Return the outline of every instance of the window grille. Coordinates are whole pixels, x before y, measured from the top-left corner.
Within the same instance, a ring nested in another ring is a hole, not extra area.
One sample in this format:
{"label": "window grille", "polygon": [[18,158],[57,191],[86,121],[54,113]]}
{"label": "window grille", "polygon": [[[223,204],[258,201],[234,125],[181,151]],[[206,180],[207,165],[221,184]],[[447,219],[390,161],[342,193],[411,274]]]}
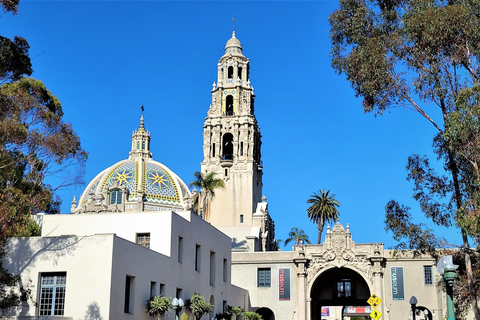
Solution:
{"label": "window grille", "polygon": [[64,315],[65,300],[66,284],[66,272],[60,273],[42,273],[41,277],[39,307],[39,316],[48,315]]}
{"label": "window grille", "polygon": [[433,283],[432,270],[432,266],[424,266],[424,284],[427,285],[432,285]]}
{"label": "window grille", "polygon": [[138,244],[147,248],[150,248],[150,233],[140,233],[138,234],[137,235],[137,244]]}
{"label": "window grille", "polygon": [[258,287],[270,287],[271,285],[271,269],[269,268],[259,268],[258,271]]}

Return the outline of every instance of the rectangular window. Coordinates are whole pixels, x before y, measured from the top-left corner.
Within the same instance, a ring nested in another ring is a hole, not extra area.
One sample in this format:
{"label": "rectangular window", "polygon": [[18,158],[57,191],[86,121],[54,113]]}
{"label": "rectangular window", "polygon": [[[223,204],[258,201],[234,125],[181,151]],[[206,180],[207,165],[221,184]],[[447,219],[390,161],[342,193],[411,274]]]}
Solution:
{"label": "rectangular window", "polygon": [[155,281],[154,283],[152,280],[150,288],[150,297],[155,297],[157,294],[157,288],[156,290],[157,285]]}
{"label": "rectangular window", "polygon": [[201,246],[197,244],[196,243],[195,256],[195,271],[201,272]]}
{"label": "rectangular window", "polygon": [[134,281],[134,277],[126,275],[125,291],[124,310],[125,313],[128,313],[133,314],[133,303]]}
{"label": "rectangular window", "polygon": [[179,300],[180,298],[184,299],[182,298],[182,294],[183,290],[180,288],[176,288],[176,296]]}
{"label": "rectangular window", "polygon": [[183,237],[179,237],[178,242],[178,261],[179,263],[183,263]]}
{"label": "rectangular window", "polygon": [[243,223],[244,221],[244,216],[242,213],[240,216],[240,223]]}
{"label": "rectangular window", "polygon": [[160,295],[165,296],[165,284],[162,284],[161,282],[160,287]]}
{"label": "rectangular window", "polygon": [[227,282],[227,259],[223,259],[223,281],[226,282]]}
{"label": "rectangular window", "polygon": [[137,233],[136,238],[136,243],[147,248],[150,248],[150,233]]}
{"label": "rectangular window", "polygon": [[337,297],[342,297],[346,298],[348,297],[352,297],[352,284],[351,279],[342,279],[339,281],[337,281]]}
{"label": "rectangular window", "polygon": [[258,271],[257,279],[258,287],[270,287],[271,285],[271,269],[269,268],[259,268]]}
{"label": "rectangular window", "polygon": [[243,156],[243,142],[240,142],[240,155]]}
{"label": "rectangular window", "polygon": [[211,251],[210,252],[210,285],[213,287],[215,287],[215,252]]}
{"label": "rectangular window", "polygon": [[64,315],[65,298],[66,286],[66,272],[62,272],[58,273],[41,273],[40,288],[39,311],[39,316],[48,315]]}
{"label": "rectangular window", "polygon": [[432,285],[433,283],[432,270],[432,266],[424,266],[424,284],[427,285]]}
{"label": "rectangular window", "polygon": [[213,143],[212,146],[212,157],[215,157],[215,143]]}

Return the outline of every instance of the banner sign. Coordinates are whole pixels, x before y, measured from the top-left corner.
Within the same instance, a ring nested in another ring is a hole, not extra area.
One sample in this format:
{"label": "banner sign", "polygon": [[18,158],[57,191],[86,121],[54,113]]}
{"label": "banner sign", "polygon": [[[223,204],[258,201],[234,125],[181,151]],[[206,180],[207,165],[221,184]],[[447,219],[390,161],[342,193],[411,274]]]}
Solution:
{"label": "banner sign", "polygon": [[321,316],[329,316],[329,307],[321,307]]}
{"label": "banner sign", "polygon": [[372,312],[373,308],[369,306],[362,307],[346,306],[348,307],[344,307],[344,314],[359,315],[368,315]]}
{"label": "banner sign", "polygon": [[280,268],[279,271],[279,300],[290,300],[290,269],[288,268]]}
{"label": "banner sign", "polygon": [[404,287],[404,280],[403,267],[391,267],[392,292],[393,300],[405,300]]}

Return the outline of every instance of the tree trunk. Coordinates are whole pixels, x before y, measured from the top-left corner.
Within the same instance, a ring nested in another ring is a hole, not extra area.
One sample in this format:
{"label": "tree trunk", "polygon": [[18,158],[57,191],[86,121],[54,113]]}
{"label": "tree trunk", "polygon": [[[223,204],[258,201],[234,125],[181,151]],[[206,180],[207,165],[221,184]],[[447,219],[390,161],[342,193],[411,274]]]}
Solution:
{"label": "tree trunk", "polygon": [[[462,237],[465,256],[465,260],[467,280],[469,289],[473,312],[476,320],[480,320],[480,312],[478,306],[477,298],[474,285],[474,279],[472,269],[472,267],[469,250],[469,244],[467,235],[463,228],[461,228]],[[447,150],[449,159],[449,168],[453,179],[456,204],[458,211],[462,205],[462,197],[458,180],[458,168],[456,164],[455,160],[449,147]]]}
{"label": "tree trunk", "polygon": [[324,221],[321,219],[317,219],[318,236],[318,242],[316,243],[321,244],[321,235],[323,231],[324,227]]}

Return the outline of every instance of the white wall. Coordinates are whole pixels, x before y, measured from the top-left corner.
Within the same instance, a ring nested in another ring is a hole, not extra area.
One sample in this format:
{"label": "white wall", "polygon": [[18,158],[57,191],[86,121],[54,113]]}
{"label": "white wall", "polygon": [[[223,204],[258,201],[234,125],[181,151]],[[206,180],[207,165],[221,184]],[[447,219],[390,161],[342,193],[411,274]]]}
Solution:
{"label": "white wall", "polygon": [[[9,241],[8,248],[8,253],[4,261],[4,266],[14,274],[21,274],[22,283],[25,284],[31,281],[34,301],[38,301],[39,281],[41,272],[66,272],[65,316],[69,316],[75,319],[89,319],[88,316],[100,316],[104,319],[109,319],[110,290],[111,282],[110,274],[112,266],[113,240],[114,236],[110,234],[85,237],[68,236],[64,237],[50,237],[14,238]],[[22,316],[33,316],[37,313],[35,306],[31,302],[29,307],[18,310]]]}

